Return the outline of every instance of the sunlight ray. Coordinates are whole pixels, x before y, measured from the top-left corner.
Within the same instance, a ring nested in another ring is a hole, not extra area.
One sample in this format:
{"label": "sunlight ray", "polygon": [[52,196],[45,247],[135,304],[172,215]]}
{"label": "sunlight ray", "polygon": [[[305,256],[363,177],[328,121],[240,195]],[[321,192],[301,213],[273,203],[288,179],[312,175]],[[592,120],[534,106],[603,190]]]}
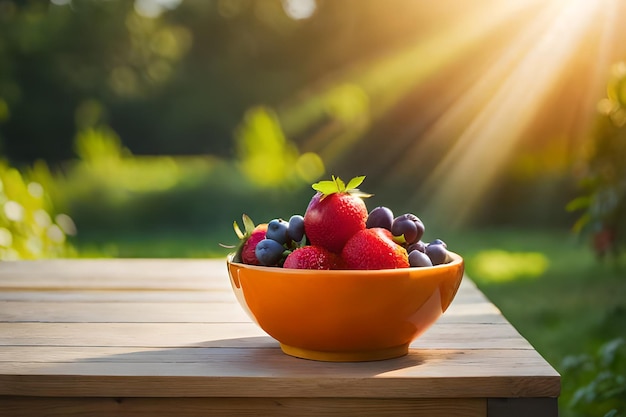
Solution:
{"label": "sunlight ray", "polygon": [[[540,1],[536,0],[525,2],[503,2],[491,3],[475,8],[474,12],[462,15],[453,29],[418,38],[413,42],[408,42],[409,46],[380,58],[357,64],[330,77],[326,83],[313,89],[313,93],[303,97],[298,97],[298,103],[290,103],[279,111],[288,135],[303,131],[322,120],[328,114],[322,97],[348,80],[363,91],[369,99],[366,117],[371,121],[383,116],[415,87],[444,68],[453,64],[461,56],[474,47],[487,41],[497,28]],[[331,121],[326,123],[300,145],[304,148],[320,154],[324,160],[330,165],[348,152],[357,142],[363,132],[363,126],[346,125],[342,126]]]}
{"label": "sunlight ray", "polygon": [[[525,131],[534,119],[551,89],[567,66],[582,38],[587,32],[591,23],[598,17],[599,3],[573,0],[561,7],[549,26],[537,36],[535,44],[502,82],[487,103],[483,106],[451,147],[424,184],[424,191],[429,197],[426,213],[449,224],[459,224],[466,220],[479,205],[489,188],[498,177]],[[460,102],[458,112],[463,112],[465,108],[469,109],[476,104],[469,100]],[[521,47],[527,41],[522,38]]]}
{"label": "sunlight ray", "polygon": [[503,83],[521,62],[524,57],[531,53],[533,46],[537,44],[537,39],[543,36],[546,27],[554,20],[554,16],[559,11],[553,3],[553,8],[547,8],[539,15],[509,44],[505,52],[486,71],[472,86],[438,117],[435,123],[417,140],[413,140],[409,148],[405,149],[404,157],[393,167],[395,168],[390,174],[398,178],[412,174],[412,168],[426,163],[436,155],[441,143],[449,143],[450,139],[461,135],[463,127],[470,124],[487,105],[492,98],[497,87]]}

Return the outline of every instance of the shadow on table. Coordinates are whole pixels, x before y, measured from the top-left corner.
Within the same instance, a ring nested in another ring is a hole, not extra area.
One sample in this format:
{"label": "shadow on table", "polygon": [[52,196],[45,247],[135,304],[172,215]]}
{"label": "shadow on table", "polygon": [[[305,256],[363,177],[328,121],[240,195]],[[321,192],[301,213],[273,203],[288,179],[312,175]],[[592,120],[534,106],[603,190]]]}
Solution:
{"label": "shadow on table", "polygon": [[176,368],[187,375],[213,375],[218,374],[226,376],[233,375],[270,374],[274,376],[302,376],[313,373],[317,375],[326,373],[330,376],[339,371],[344,375],[348,374],[353,377],[369,377],[408,368],[420,366],[431,360],[424,351],[411,349],[408,355],[397,358],[365,362],[327,362],[296,358],[283,353],[275,340],[268,336],[256,336],[207,341],[175,347],[128,347],[116,349],[109,355],[98,357],[82,358],[77,362],[104,362],[110,365],[117,364],[121,366],[133,364],[142,364],[141,368],[149,375],[161,373],[166,369],[174,370]]}

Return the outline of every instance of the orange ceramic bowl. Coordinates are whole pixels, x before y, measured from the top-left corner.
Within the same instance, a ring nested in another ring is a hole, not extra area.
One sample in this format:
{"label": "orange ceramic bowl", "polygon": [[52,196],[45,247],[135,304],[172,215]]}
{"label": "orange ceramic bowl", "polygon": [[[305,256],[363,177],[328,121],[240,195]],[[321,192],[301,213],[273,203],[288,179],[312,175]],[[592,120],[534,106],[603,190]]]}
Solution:
{"label": "orange ceramic bowl", "polygon": [[433,267],[359,271],[351,270],[301,270],[247,265],[233,262],[231,257],[226,260],[233,290],[240,304],[253,320],[267,333],[279,342],[283,352],[289,355],[309,359],[327,361],[362,361],[386,359],[406,355],[411,342],[429,328],[446,310],[455,296],[464,272],[464,261],[459,255],[451,253],[451,262]]}

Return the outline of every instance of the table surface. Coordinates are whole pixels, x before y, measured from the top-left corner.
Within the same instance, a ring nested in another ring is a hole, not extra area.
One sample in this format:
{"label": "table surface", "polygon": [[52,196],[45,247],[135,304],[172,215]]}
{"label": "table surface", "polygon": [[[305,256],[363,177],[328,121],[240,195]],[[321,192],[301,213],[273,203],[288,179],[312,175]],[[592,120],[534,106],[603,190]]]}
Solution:
{"label": "table surface", "polygon": [[[10,415],[63,415],[84,413],[91,415],[140,411],[156,415],[165,410],[176,410],[176,415],[192,415],[203,410],[220,410],[220,415],[254,415],[263,408],[265,415],[318,415],[341,409],[343,415],[400,415],[409,412],[413,415],[500,415],[498,410],[513,407],[541,415],[554,415],[561,377],[507,321],[466,276],[454,301],[438,322],[412,344],[408,356],[383,361],[352,363],[327,363],[294,358],[282,353],[278,344],[252,322],[237,303],[231,289],[224,260],[145,259],[91,260],[0,261],[0,406]],[[534,409],[550,410],[542,414]]]}

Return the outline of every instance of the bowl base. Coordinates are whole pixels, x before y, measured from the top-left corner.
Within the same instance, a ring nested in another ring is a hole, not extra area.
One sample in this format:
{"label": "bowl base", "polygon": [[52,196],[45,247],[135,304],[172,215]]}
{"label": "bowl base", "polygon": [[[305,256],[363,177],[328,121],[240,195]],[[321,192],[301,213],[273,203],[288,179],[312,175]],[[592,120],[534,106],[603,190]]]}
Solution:
{"label": "bowl base", "polygon": [[295,357],[312,360],[331,362],[352,362],[375,361],[396,358],[408,354],[409,344],[374,350],[358,351],[331,352],[327,351],[319,351],[300,348],[287,345],[280,343],[281,350],[286,354]]}

